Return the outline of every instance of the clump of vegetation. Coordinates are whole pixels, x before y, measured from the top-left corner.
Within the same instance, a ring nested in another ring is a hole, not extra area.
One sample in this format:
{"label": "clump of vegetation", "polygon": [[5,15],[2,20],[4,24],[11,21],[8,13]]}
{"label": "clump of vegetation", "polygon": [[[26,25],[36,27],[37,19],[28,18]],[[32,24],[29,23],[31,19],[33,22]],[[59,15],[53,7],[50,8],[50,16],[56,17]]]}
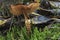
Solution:
{"label": "clump of vegetation", "polygon": [[21,28],[22,27],[15,26],[9,29],[6,35],[1,34],[0,36],[0,40],[56,40],[60,39],[60,28],[56,28],[60,26],[59,25],[58,23],[58,25],[56,24],[53,25],[55,28],[47,29],[49,28],[45,27],[43,33],[42,31],[37,29],[37,27],[34,27],[31,31],[31,33],[29,37],[26,32],[27,32],[25,27]]}

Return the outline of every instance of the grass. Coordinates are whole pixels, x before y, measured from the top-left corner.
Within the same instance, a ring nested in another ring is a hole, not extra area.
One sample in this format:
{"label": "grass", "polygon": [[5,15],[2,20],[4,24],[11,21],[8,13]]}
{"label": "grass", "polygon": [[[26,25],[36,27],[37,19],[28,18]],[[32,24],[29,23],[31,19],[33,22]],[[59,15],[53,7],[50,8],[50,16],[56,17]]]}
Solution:
{"label": "grass", "polygon": [[56,23],[58,24],[53,24],[53,28],[54,26],[55,28],[47,29],[49,28],[45,27],[43,32],[41,32],[41,30],[38,31],[37,27],[33,28],[33,31],[31,31],[31,35],[29,37],[26,32],[27,32],[25,27],[21,28],[17,26],[15,26],[9,29],[6,35],[4,37],[2,33],[0,36],[0,40],[55,40],[60,39],[60,28],[56,28],[59,27],[60,25],[60,24]]}

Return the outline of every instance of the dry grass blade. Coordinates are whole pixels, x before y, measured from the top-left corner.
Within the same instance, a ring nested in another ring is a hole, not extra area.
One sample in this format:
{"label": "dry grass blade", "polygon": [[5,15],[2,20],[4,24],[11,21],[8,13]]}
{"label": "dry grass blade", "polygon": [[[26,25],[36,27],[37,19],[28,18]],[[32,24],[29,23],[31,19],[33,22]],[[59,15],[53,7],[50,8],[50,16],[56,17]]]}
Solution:
{"label": "dry grass blade", "polygon": [[2,25],[10,21],[12,19],[10,18],[6,19],[0,19],[0,25]]}

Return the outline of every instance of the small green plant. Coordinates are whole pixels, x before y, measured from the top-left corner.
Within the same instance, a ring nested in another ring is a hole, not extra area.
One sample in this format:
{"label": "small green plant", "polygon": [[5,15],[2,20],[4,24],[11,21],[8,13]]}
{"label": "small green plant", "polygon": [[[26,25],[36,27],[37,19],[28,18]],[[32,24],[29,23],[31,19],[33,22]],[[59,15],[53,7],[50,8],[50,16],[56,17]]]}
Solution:
{"label": "small green plant", "polygon": [[[56,40],[60,39],[60,28],[57,28],[58,26],[58,24],[56,28],[48,29],[46,26],[44,29],[44,31],[38,30],[37,27],[34,27],[31,31],[30,37],[29,35],[28,37],[27,32],[25,27],[21,27],[15,26],[10,29],[7,33],[7,35],[3,36],[1,33],[0,38],[0,40]],[[54,25],[55,25],[55,24],[54,23]],[[33,30],[33,31],[32,32],[32,30]]]}

